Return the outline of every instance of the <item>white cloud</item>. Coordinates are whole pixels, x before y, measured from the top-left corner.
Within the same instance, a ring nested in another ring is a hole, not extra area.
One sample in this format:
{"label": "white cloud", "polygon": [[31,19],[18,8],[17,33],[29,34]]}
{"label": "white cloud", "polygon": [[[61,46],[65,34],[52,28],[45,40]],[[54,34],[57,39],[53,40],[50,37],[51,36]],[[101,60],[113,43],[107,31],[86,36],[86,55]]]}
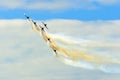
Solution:
{"label": "white cloud", "polygon": [[[58,31],[56,30],[61,31],[62,31],[68,34],[68,33],[70,34],[71,32],[71,34],[80,36],[85,35],[85,36],[90,35],[88,36],[93,35],[106,36],[119,35],[120,33],[120,27],[119,29],[120,24],[119,23],[120,21],[118,20],[114,21],[116,20],[112,21],[89,21],[85,22],[77,20],[72,20],[58,19],[59,20],[54,20],[48,21],[50,28],[52,28],[54,26],[56,32]],[[71,31],[67,30],[70,29],[69,28],[73,30]],[[56,26],[53,25],[55,25],[58,24],[56,28]],[[76,34],[76,33],[80,33],[81,34]],[[64,30],[62,29],[63,27],[64,29]]]}
{"label": "white cloud", "polygon": [[120,2],[119,0],[97,0],[96,2],[100,3],[101,4],[105,4],[110,5],[115,4],[119,4]]}
{"label": "white cloud", "polygon": [[103,5],[110,5],[119,4],[120,2],[119,0],[83,0],[85,1],[81,0],[50,0],[52,1],[46,0],[37,0],[31,1],[21,0],[17,1],[19,0],[14,0],[8,1],[10,0],[5,0],[0,3],[0,7],[2,7],[2,9],[30,9],[37,10],[35,9],[40,10],[59,10],[74,9],[78,9],[82,8],[86,9],[90,9],[98,7],[99,6],[95,5],[93,4],[96,3]]}
{"label": "white cloud", "polygon": [[[88,78],[91,80],[95,79],[97,80],[109,79],[108,76],[109,75],[103,75],[102,73],[95,71],[91,71],[83,70],[79,68],[75,68],[68,66],[65,65],[60,62],[51,54],[52,52],[43,41],[39,35],[33,31],[32,30],[27,22],[28,21],[23,20],[15,19],[13,20],[0,20],[0,71],[0,79],[13,80],[48,80],[52,79],[59,80],[59,79],[66,80],[80,79],[80,76],[81,78],[83,80],[88,80]],[[46,23],[48,24],[49,30],[47,31],[54,33],[63,33],[67,35],[76,37],[81,38],[88,36],[87,37],[89,38],[93,36],[96,36],[97,38],[101,37],[105,38],[107,35],[108,37],[111,35],[116,35],[119,37],[120,31],[120,27],[119,29],[120,23],[120,21],[119,20],[113,21],[90,21],[86,22],[77,20],[55,19],[53,20],[47,20]],[[116,40],[118,43],[120,40],[120,38],[118,38],[117,37],[118,41]],[[114,56],[117,54],[117,56],[120,54],[114,53],[113,57]],[[112,74],[111,80],[114,80],[113,76],[114,77]],[[98,76],[102,78],[99,79],[95,78]],[[119,78],[119,74],[118,76],[115,76]],[[75,75],[76,74],[81,74],[79,75]],[[114,39],[116,39],[115,38],[111,38]],[[81,77],[80,75],[83,74],[82,75]],[[120,60],[120,57],[118,57],[119,58]],[[87,73],[87,78],[86,76]]]}
{"label": "white cloud", "polygon": [[43,2],[37,1],[39,2],[28,3],[28,7],[27,5],[26,8],[31,9],[40,9],[45,10],[43,9],[47,10],[45,9],[50,10],[57,10],[57,9],[59,10],[64,9],[71,8],[75,5],[73,3],[65,1],[60,1],[56,0],[58,1],[48,2]]}
{"label": "white cloud", "polygon": [[3,0],[1,4],[0,2],[0,6],[4,8],[5,9],[14,9],[18,8],[23,9],[36,9],[40,10],[38,9],[45,10],[53,10],[62,9],[71,8],[76,4],[74,4],[71,2],[66,1],[62,0],[58,1],[60,0],[56,0],[49,2],[51,1],[41,1],[37,0],[31,1],[30,2],[25,0],[19,0],[21,1],[15,0],[10,0],[12,1],[6,0],[4,0],[4,2]]}
{"label": "white cloud", "polygon": [[11,9],[20,8],[21,6],[21,9],[24,4],[25,3],[24,0],[12,0],[10,1],[8,0],[4,0],[0,3],[0,7],[3,9]]}

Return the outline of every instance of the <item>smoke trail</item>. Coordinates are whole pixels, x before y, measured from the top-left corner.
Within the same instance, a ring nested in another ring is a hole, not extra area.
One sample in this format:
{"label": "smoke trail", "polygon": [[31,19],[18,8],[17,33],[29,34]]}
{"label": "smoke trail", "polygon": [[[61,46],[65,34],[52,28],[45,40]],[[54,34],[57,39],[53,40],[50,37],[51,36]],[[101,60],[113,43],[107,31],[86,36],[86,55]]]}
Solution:
{"label": "smoke trail", "polygon": [[71,44],[81,45],[83,47],[107,47],[120,48],[120,44],[116,43],[117,44],[113,43],[101,42],[89,40],[77,39],[76,41],[75,38],[66,36],[64,35],[65,36],[58,34],[56,34],[52,35],[54,34],[49,35],[54,39],[58,41],[60,41],[64,43]]}
{"label": "smoke trail", "polygon": [[[66,39],[69,37],[63,37],[59,35],[59,36],[57,35],[49,34],[50,40],[51,38],[50,47],[52,47],[53,49],[53,45],[55,50],[56,49],[58,54],[56,55],[56,59],[57,58],[64,63],[69,65],[83,68],[90,69],[99,70],[110,73],[120,73],[120,64],[119,60],[116,60],[112,58],[104,56],[105,54],[101,57],[98,55],[97,54],[98,51],[95,52],[97,53],[92,53],[87,49],[92,48],[96,48],[94,47],[101,48],[107,48],[109,50],[114,47],[117,48],[119,48],[119,44],[104,43],[100,43],[102,44],[96,42],[90,41],[92,42],[86,40],[82,40],[82,42],[77,41],[70,39]],[[95,46],[90,46],[90,45],[97,45]],[[82,44],[84,45],[79,45]],[[89,43],[89,46],[88,44]],[[88,47],[90,48],[87,48]]]}
{"label": "smoke trail", "polygon": [[114,73],[120,73],[120,60],[115,57],[114,58],[111,54],[110,56],[104,54],[107,53],[112,52],[116,50],[119,51],[120,45],[120,44],[106,43],[108,42],[100,43],[95,41],[78,39],[79,40],[74,40],[71,38],[67,36],[63,36],[54,34],[47,33],[47,31],[45,31],[43,27],[39,26],[36,24],[31,20],[28,21],[31,22],[32,26],[32,29],[35,31],[39,32],[44,40],[48,43],[49,47],[55,52],[56,52],[56,58],[63,62],[63,63],[78,67],[87,68],[85,69],[101,70],[105,72]]}

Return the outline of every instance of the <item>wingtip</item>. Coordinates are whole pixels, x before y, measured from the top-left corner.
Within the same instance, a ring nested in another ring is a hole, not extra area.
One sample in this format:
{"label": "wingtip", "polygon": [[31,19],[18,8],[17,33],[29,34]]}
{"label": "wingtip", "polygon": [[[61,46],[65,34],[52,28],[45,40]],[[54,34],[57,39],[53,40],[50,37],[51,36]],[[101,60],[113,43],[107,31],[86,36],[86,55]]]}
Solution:
{"label": "wingtip", "polygon": [[28,17],[25,12],[24,15],[26,17]]}

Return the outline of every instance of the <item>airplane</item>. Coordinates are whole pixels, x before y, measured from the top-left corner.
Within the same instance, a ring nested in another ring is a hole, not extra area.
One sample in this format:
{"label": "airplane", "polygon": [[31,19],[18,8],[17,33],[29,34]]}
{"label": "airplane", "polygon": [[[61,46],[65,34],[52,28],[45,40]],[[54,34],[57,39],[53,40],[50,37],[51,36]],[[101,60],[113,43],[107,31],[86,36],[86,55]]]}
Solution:
{"label": "airplane", "polygon": [[39,24],[39,27],[42,28],[40,29],[44,31],[44,27],[41,27]]}
{"label": "airplane", "polygon": [[[36,30],[37,29],[38,30],[38,26],[36,22],[30,19],[30,17],[25,14],[24,15],[31,22],[34,24],[35,27],[31,27]],[[46,35],[45,35],[44,27],[42,27],[39,25],[39,27],[41,28],[42,32],[44,35],[43,36],[45,36],[46,40],[48,40],[50,44],[51,43],[51,39],[49,37],[46,37]],[[55,54],[57,55],[57,50],[56,50],[52,48],[53,51],[54,51]],[[42,22],[44,26],[45,26],[46,28],[49,29],[47,28],[47,24],[44,23],[44,22]],[[37,27],[35,28],[35,27]]]}
{"label": "airplane", "polygon": [[58,54],[56,50],[53,50],[56,55]]}
{"label": "airplane", "polygon": [[35,22],[31,19],[29,18],[31,17],[27,16],[24,12],[24,15],[27,19],[27,21],[28,19],[32,26],[32,29],[36,31],[36,28],[35,27],[37,26],[36,22]]}
{"label": "airplane", "polygon": [[[32,22],[33,22],[35,26],[37,26],[36,22],[32,20]],[[42,28],[40,29],[44,31],[44,28],[39,25],[39,27]]]}
{"label": "airplane", "polygon": [[42,23],[46,28],[47,29],[48,29],[47,24],[43,22]]}
{"label": "airplane", "polygon": [[24,12],[24,16],[29,20],[30,18],[31,17],[27,16]]}
{"label": "airplane", "polygon": [[[30,22],[30,17],[28,16],[24,13],[24,15]],[[47,24],[46,24],[43,22],[42,21],[43,25],[47,28],[45,29],[48,29]],[[35,24],[33,25],[37,26],[36,22],[32,20],[31,21]],[[44,28],[40,26],[41,29],[44,30]]]}
{"label": "airplane", "polygon": [[32,22],[33,22],[35,26],[37,26],[36,22],[32,20]]}
{"label": "airplane", "polygon": [[48,38],[48,41],[50,41],[50,38]]}
{"label": "airplane", "polygon": [[[33,22],[35,26],[37,26],[36,21],[35,23],[32,19],[32,23]],[[44,28],[39,25],[39,27],[42,28],[40,29],[44,31]]]}

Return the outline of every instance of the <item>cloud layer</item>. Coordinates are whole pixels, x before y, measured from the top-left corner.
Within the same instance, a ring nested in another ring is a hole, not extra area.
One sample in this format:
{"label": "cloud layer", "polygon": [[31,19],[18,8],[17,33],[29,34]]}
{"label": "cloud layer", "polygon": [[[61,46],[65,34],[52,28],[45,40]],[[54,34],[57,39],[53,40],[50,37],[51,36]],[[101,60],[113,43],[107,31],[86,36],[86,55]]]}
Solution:
{"label": "cloud layer", "polygon": [[120,2],[119,0],[83,0],[85,1],[79,0],[51,0],[53,1],[49,0],[51,1],[47,0],[37,0],[31,1],[23,0],[17,1],[19,0],[14,0],[8,1],[10,0],[5,0],[0,3],[0,7],[4,8],[5,9],[17,9],[15,8],[20,9],[30,9],[37,10],[35,9],[40,10],[58,10],[73,9],[77,9],[82,8],[87,9],[85,8],[89,9],[90,7],[90,9],[98,7],[100,7],[95,4],[103,5],[112,5],[119,4]]}
{"label": "cloud layer", "polygon": [[[81,69],[68,66],[65,65],[60,62],[51,54],[52,52],[47,46],[38,34],[33,31],[30,27],[26,20],[22,20],[16,19],[14,20],[0,20],[0,66],[1,64],[0,69],[1,70],[0,74],[0,79],[7,80],[22,80],[20,79],[27,80],[48,80],[52,79],[59,80],[72,80],[76,80],[80,79],[85,80],[94,80],[92,79],[101,80],[106,79],[110,80],[119,79],[119,75],[107,75],[100,73],[102,72],[83,70]],[[44,21],[48,24],[49,30],[49,32],[66,35],[73,36],[77,38],[91,39],[98,40],[106,38],[105,40],[109,38],[116,42],[120,42],[119,33],[120,35],[120,30],[119,25],[120,27],[120,22],[119,20],[113,21],[93,21],[85,22],[77,20],[56,19],[55,19],[53,20],[48,20]],[[120,56],[117,51],[117,53],[112,54],[120,60]],[[87,78],[86,76],[87,73]]]}

